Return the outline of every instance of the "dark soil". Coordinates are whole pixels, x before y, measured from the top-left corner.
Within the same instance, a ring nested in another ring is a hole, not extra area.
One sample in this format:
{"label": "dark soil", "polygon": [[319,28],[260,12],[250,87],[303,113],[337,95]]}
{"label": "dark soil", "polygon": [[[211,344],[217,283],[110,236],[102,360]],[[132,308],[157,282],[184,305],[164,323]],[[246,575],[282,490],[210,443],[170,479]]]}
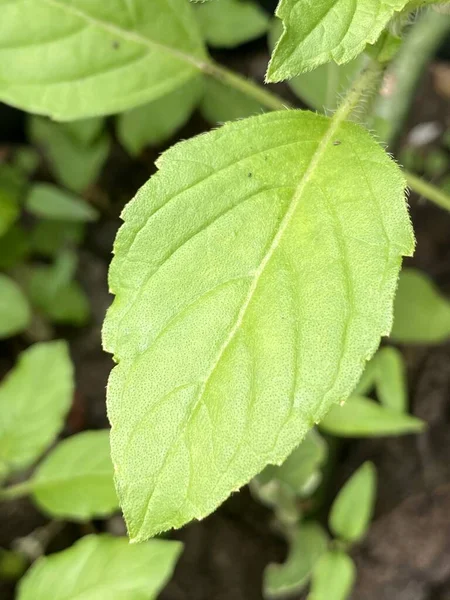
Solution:
{"label": "dark soil", "polygon": [[[402,348],[407,361],[412,412],[427,421],[429,429],[419,436],[347,442],[342,446],[330,486],[329,503],[340,484],[365,460],[372,459],[378,468],[379,484],[375,521],[366,540],[353,551],[358,569],[358,579],[352,600],[450,600],[450,342],[441,346]],[[271,528],[271,513],[253,500],[245,488],[230,498],[216,513],[171,535],[184,542],[185,548],[172,580],[161,595],[161,600],[261,600],[262,573],[268,562],[284,560],[287,547]],[[106,427],[105,387],[112,360],[101,351],[100,332],[105,311],[111,300],[107,290],[107,271],[113,240],[120,222],[118,216],[123,205],[154,170],[153,162],[158,152],[146,151],[139,161],[132,161],[116,146],[100,181],[89,193],[90,198],[104,208],[104,217],[100,223],[93,225],[80,255],[79,277],[92,302],[93,318],[89,327],[57,333],[69,337],[76,367],[77,385],[73,408],[64,434],[70,434],[86,429]],[[408,262],[429,273],[442,290],[450,295],[450,215],[412,195],[411,211],[418,242],[415,258]],[[46,523],[46,519],[25,499],[0,506],[0,547],[8,548]],[[417,123],[433,120],[448,128],[448,99],[436,92],[431,67],[419,89],[404,135]],[[240,69],[260,79],[268,59],[265,52],[250,48],[247,54],[239,56]],[[24,340],[14,339],[0,344],[0,376],[9,368],[24,345]],[[83,526],[67,525],[51,541],[48,551],[62,549],[88,530]],[[22,121],[19,113],[11,111],[9,142],[23,141]],[[185,138],[206,129],[206,125],[197,114],[179,136]],[[115,518],[105,524],[97,523],[91,527],[123,534],[123,523]],[[0,599],[12,599],[13,585],[0,583]],[[236,62],[236,56],[227,59]]]}

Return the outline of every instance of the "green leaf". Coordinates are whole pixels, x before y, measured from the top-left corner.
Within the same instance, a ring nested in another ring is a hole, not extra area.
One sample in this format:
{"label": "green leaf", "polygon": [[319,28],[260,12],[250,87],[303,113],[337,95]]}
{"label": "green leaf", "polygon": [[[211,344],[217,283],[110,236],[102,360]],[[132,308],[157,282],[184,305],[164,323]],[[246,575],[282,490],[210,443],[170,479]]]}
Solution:
{"label": "green leaf", "polygon": [[80,198],[65,191],[53,185],[45,183],[38,183],[33,185],[26,199],[26,209],[38,217],[50,219],[80,222],[87,222],[96,220],[99,217],[97,211],[86,202]]}
{"label": "green leaf", "polygon": [[406,369],[401,352],[395,348],[391,347],[385,347],[378,351],[371,361],[367,365],[360,380],[353,393],[357,396],[367,395],[375,386],[378,398],[383,405],[399,412],[406,412],[408,403],[407,396],[407,388]]}
{"label": "green leaf", "polygon": [[89,301],[83,289],[76,280],[62,281],[57,281],[57,272],[54,267],[43,266],[35,267],[31,270],[27,284],[27,290],[32,304],[51,320],[56,323],[62,323],[71,324],[77,326],[82,326],[88,321],[90,314],[90,308]]}
{"label": "green leaf", "polygon": [[4,235],[0,236],[0,269],[5,270],[11,269],[28,257],[31,246],[28,233],[27,233],[17,225],[12,225]]}
{"label": "green leaf", "polygon": [[66,343],[61,341],[35,344],[22,353],[16,366],[3,381],[0,387],[0,465],[12,471],[29,467],[53,441],[62,427],[66,414],[70,407],[73,393],[73,370]]}
{"label": "green leaf", "polygon": [[[110,139],[108,135],[104,134],[95,139],[88,145],[78,140],[67,130],[68,124],[56,123],[42,117],[31,117],[29,126],[31,138],[35,144],[43,147],[48,158],[51,169],[57,181],[74,192],[81,192],[97,180],[110,151]],[[85,135],[83,129],[79,130]]]}
{"label": "green leaf", "polygon": [[286,596],[300,592],[306,585],[317,562],[326,551],[328,543],[328,538],[322,527],[316,523],[306,523],[298,527],[293,533],[291,540],[287,561],[281,565],[272,563],[266,569],[264,575],[264,598],[286,598]]}
{"label": "green leaf", "polygon": [[130,154],[137,155],[148,145],[159,145],[167,140],[181,127],[186,123],[199,101],[202,91],[202,80],[200,76],[192,79],[169,94],[149,103],[119,115],[117,122],[117,135],[120,142]]}
{"label": "green leaf", "polygon": [[83,520],[106,516],[118,509],[118,501],[113,482],[113,469],[110,456],[109,431],[87,431],[71,437],[59,443],[47,458],[39,466],[31,479],[26,484],[34,499],[41,508],[55,518],[61,518]]}
{"label": "green leaf", "polygon": [[11,226],[17,219],[20,213],[20,201],[25,183],[22,174],[18,169],[6,164],[0,164],[0,236],[4,235]]}
{"label": "green leaf", "polygon": [[419,419],[409,415],[402,414],[395,410],[380,405],[376,402],[364,397],[353,396],[342,406],[333,406],[327,415],[320,423],[320,429],[326,433],[340,437],[374,437],[415,433],[421,432],[425,426],[424,422]]}
{"label": "green leaf", "polygon": [[168,581],[182,549],[181,543],[176,541],[155,540],[139,545],[130,545],[126,538],[116,538],[105,534],[85,536],[70,548],[62,552],[39,558],[29,570],[19,585],[18,600],[106,600],[154,600]]}
{"label": "green leaf", "polygon": [[83,223],[79,222],[69,222],[54,220],[39,220],[32,232],[31,237],[31,243],[34,251],[42,256],[53,257],[59,253],[62,249],[77,247],[83,241],[85,232],[85,227]]}
{"label": "green leaf", "polygon": [[371,462],[365,462],[352,476],[341,489],[332,506],[329,519],[329,525],[331,530],[335,536],[345,541],[353,543],[361,540],[367,532],[372,518],[376,496],[376,470],[374,466]]}
{"label": "green leaf", "polygon": [[406,412],[408,403],[407,396],[407,390],[406,369],[402,355],[399,350],[391,347],[385,347],[376,354],[378,378],[376,387],[378,398],[383,405],[387,407],[402,413]]}
{"label": "green leaf", "polygon": [[268,14],[255,2],[251,0],[213,0],[209,2],[197,4],[196,14],[201,30],[206,41],[210,46],[215,47],[233,48],[264,35],[268,29],[269,23]]}
{"label": "green leaf", "polygon": [[105,119],[97,117],[95,118],[84,119],[60,124],[60,128],[69,136],[71,137],[74,142],[85,147],[91,146],[100,136],[104,128],[105,123]]}
{"label": "green leaf", "polygon": [[313,3],[308,0],[281,0],[275,14],[283,21],[284,31],[272,55],[267,74],[267,81],[275,82],[290,78],[315,68],[322,64],[332,61],[343,64],[355,59],[364,49],[367,44],[375,43],[394,13],[403,9],[409,0],[325,0]]}
{"label": "green leaf", "polygon": [[207,78],[204,86],[205,90],[200,107],[201,112],[205,119],[214,125],[263,113],[266,109],[255,100],[247,95],[234,88],[224,84],[212,78]]}
{"label": "green leaf", "polygon": [[[340,98],[351,85],[356,75],[360,72],[366,61],[366,57],[362,54],[357,58],[344,65],[339,65],[333,61],[288,80],[288,84],[297,96],[310,107],[323,112],[336,109]],[[283,29],[280,19],[275,19],[269,32],[269,45],[271,49],[275,48]]]}
{"label": "green leaf", "polygon": [[411,253],[413,240],[404,197],[404,180],[397,166],[361,127],[351,123],[338,124],[325,117],[301,111],[280,111],[228,124],[220,129],[176,145],[158,160],[159,171],[123,212],[125,223],[118,234],[109,282],[116,299],[104,325],[104,344],[119,363],[110,376],[107,405],[112,425],[112,452],[119,495],[132,539],[143,540],[160,531],[209,514],[220,502],[269,464],[281,464],[334,402],[347,398],[360,375],[365,360],[371,356],[391,325],[392,302],[402,253]]}
{"label": "green leaf", "polygon": [[356,568],[351,558],[345,553],[338,550],[328,552],[321,557],[316,566],[313,572],[311,590],[307,600],[348,600],[356,578]]}
{"label": "green leaf", "polygon": [[0,0],[2,18],[0,24],[0,100],[36,114],[47,115],[59,120],[75,120],[93,116],[117,113],[164,96],[183,84],[198,73],[205,52],[191,6],[184,0],[129,0],[125,3],[121,0],[91,0],[87,2],[83,0],[27,0],[19,2]]}
{"label": "green leaf", "polygon": [[327,456],[327,446],[324,440],[315,430],[310,430],[301,443],[288,457],[281,466],[268,465],[257,478],[261,485],[266,484],[273,480],[277,480],[283,483],[294,493],[302,496],[312,478],[316,478],[318,469],[322,466]]}
{"label": "green leaf", "polygon": [[0,339],[12,336],[26,329],[31,319],[31,315],[28,302],[21,289],[13,280],[5,275],[0,274]]}
{"label": "green leaf", "polygon": [[436,285],[426,275],[415,269],[404,269],[400,276],[399,285],[394,307],[394,323],[391,337],[394,341],[402,343],[438,343],[447,339],[450,335],[450,303],[445,297],[441,295]]}

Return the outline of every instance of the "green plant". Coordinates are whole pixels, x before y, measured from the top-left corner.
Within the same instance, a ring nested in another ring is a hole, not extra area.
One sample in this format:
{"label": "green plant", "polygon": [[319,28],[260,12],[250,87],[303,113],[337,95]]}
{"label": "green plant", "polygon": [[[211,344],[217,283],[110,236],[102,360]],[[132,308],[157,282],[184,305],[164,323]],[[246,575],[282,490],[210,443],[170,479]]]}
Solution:
{"label": "green plant", "polygon": [[[377,95],[385,72],[397,57],[416,11],[434,0],[323,1],[281,0],[276,13],[283,25],[272,25],[252,1],[216,0],[195,6],[186,0],[132,0],[128,3],[73,0],[0,1],[1,12],[0,99],[34,114],[29,123],[30,136],[45,150],[53,175],[70,193],[44,182],[32,185],[23,208],[41,220],[33,231],[34,250],[52,256],[53,264],[26,268],[29,251],[17,226],[26,179],[21,161],[0,180],[0,230],[14,250],[0,284],[12,300],[0,305],[0,337],[29,328],[33,308],[50,321],[83,324],[89,311],[74,277],[76,264],[71,248],[83,234],[77,226],[96,219],[98,212],[73,193],[85,193],[104,165],[111,140],[103,117],[119,113],[115,123],[118,138],[129,154],[138,155],[146,145],[168,141],[197,107],[211,124],[228,121],[218,129],[174,145],[157,160],[158,171],[123,211],[123,224],[116,239],[108,283],[115,298],[104,323],[103,345],[117,363],[108,384],[108,410],[116,488],[132,541],[141,541],[210,513],[233,492],[248,482],[272,506],[281,522],[298,521],[297,498],[316,491],[327,452],[318,430],[340,437],[420,432],[424,424],[407,413],[402,360],[393,348],[384,348],[365,366],[392,327],[394,299],[402,258],[413,254],[414,238],[405,197],[406,184],[443,208],[450,208],[449,195],[400,168],[366,129],[375,128],[387,143],[393,134]],[[393,340],[427,342],[448,337],[448,307],[421,275],[405,270],[400,280]],[[108,470],[108,487],[91,498],[77,497],[81,487],[62,489],[59,501],[43,492],[71,443],[81,461],[90,434],[62,442],[27,482],[5,490],[5,497],[29,492],[46,511],[82,519],[102,514],[114,505]],[[273,50],[266,77],[268,83],[289,79],[293,92],[319,112],[295,110],[272,92],[219,65],[208,55],[207,44],[231,47],[269,31]],[[314,526],[298,537],[312,546],[301,582],[312,576],[311,598],[324,598],[323,580],[336,574],[346,597],[354,571],[339,543],[314,562],[328,545]],[[339,507],[330,516],[330,528],[344,540],[356,523],[343,524]],[[372,467],[366,465],[362,487],[373,497]],[[434,304],[435,323],[419,318]],[[47,232],[57,223],[56,250]],[[76,478],[93,476],[77,470],[90,464],[73,465]],[[414,315],[416,330],[404,324],[405,315]],[[365,396],[375,384],[379,402]],[[368,518],[356,528],[362,536]],[[81,43],[89,52],[76,52]]]}

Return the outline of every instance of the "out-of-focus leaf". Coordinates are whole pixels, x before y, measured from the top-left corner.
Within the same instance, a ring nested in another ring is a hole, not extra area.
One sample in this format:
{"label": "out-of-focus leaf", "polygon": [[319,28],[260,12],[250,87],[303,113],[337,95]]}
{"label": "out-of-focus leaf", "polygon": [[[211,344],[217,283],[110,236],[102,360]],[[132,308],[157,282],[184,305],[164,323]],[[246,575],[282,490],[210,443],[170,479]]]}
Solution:
{"label": "out-of-focus leaf", "polygon": [[356,578],[356,568],[351,558],[344,552],[337,550],[333,550],[326,553],[320,558],[315,567],[312,576],[312,583],[310,593],[307,600],[348,600]]}
{"label": "out-of-focus leaf", "polygon": [[78,246],[83,240],[85,232],[85,227],[83,223],[52,220],[39,220],[32,232],[31,237],[31,244],[35,252],[43,256],[54,257],[61,250],[65,248],[70,248]]}
{"label": "out-of-focus leaf", "polygon": [[27,289],[32,304],[51,320],[56,323],[64,323],[79,326],[84,325],[89,318],[90,314],[90,309],[89,302],[85,293],[80,285],[76,280],[65,278],[62,281],[58,280],[57,273],[54,267],[42,266],[34,267],[29,276]]}
{"label": "out-of-focus leaf", "polygon": [[[30,120],[30,134],[35,143],[43,147],[56,180],[64,186],[75,192],[82,192],[90,185],[96,181],[107,158],[110,150],[110,137],[105,133],[100,135],[87,144],[80,140],[66,128],[71,124],[61,124],[42,117],[33,116]],[[87,135],[88,131],[85,135],[86,139],[90,139]]]}
{"label": "out-of-focus leaf", "polygon": [[21,289],[10,277],[0,274],[0,339],[14,335],[21,332],[28,326],[31,316],[29,305],[27,300]]}
{"label": "out-of-focus leaf", "polygon": [[86,535],[67,550],[38,559],[20,582],[17,600],[155,600],[169,579],[182,549],[182,545],[179,541],[152,540],[144,544],[130,545],[128,538],[103,535]]}
{"label": "out-of-focus leaf", "polygon": [[71,403],[73,392],[73,369],[66,343],[61,341],[35,344],[21,354],[18,363],[2,382],[0,388],[0,472],[5,472],[23,469],[32,464],[53,441],[60,430]]}
{"label": "out-of-focus leaf", "polygon": [[195,77],[169,94],[152,102],[133,109],[118,116],[117,121],[117,131],[118,139],[130,154],[137,155],[148,145],[157,145],[166,141],[181,127],[186,123],[199,101],[203,87],[202,77]]}
{"label": "out-of-focus leaf", "polygon": [[0,269],[7,270],[14,267],[28,256],[31,246],[28,233],[27,233],[17,225],[13,225],[3,236],[0,236]]}
{"label": "out-of-focus leaf", "polygon": [[311,430],[306,436],[299,446],[291,453],[281,466],[268,465],[262,473],[256,477],[261,484],[266,484],[270,481],[275,479],[283,483],[294,493],[301,496],[309,482],[326,459],[327,453],[327,447],[325,442],[321,436],[315,430]]}
{"label": "out-of-focus leaf", "polygon": [[352,476],[340,490],[332,506],[329,519],[329,527],[336,537],[349,542],[356,542],[362,539],[368,530],[372,516],[376,497],[376,471],[374,465],[370,462],[365,462]]}
{"label": "out-of-focus leaf", "polygon": [[7,164],[0,164],[0,236],[6,232],[17,219],[20,213],[20,201],[24,190],[25,182],[22,174],[19,169]]}
{"label": "out-of-focus leaf", "polygon": [[204,87],[205,89],[200,108],[201,112],[205,119],[214,125],[259,114],[267,110],[255,100],[247,95],[239,91],[216,80],[210,78],[205,81]]}
{"label": "out-of-focus leaf", "polygon": [[84,200],[53,185],[44,183],[38,183],[33,186],[30,191],[26,200],[26,207],[28,211],[39,217],[43,218],[68,221],[85,222],[93,221],[97,219],[98,215],[97,211]]}
{"label": "out-of-focus leaf", "polygon": [[423,273],[414,269],[404,269],[401,273],[394,305],[394,323],[390,338],[401,343],[437,343],[446,340],[450,335],[450,303],[439,291],[435,284]]}
{"label": "out-of-focus leaf", "polygon": [[116,510],[119,506],[113,480],[113,468],[110,455],[109,438],[109,431],[87,431],[71,437],[61,442],[39,466],[33,476],[26,484],[34,499],[42,509],[54,517],[84,520],[105,516]]}
{"label": "out-of-focus leaf", "polygon": [[63,130],[78,144],[86,147],[91,145],[101,134],[104,127],[105,119],[101,117],[94,117],[92,118],[84,119],[62,123],[60,124]]}
{"label": "out-of-focus leaf", "polygon": [[327,415],[320,423],[320,429],[329,434],[341,437],[374,437],[418,433],[424,429],[425,423],[417,418],[380,405],[376,402],[365,397],[353,396],[342,406],[333,406]]}
{"label": "out-of-focus leaf", "polygon": [[232,48],[262,36],[267,31],[269,24],[269,16],[254,0],[211,0],[213,1],[198,4],[196,8],[196,14],[201,30],[206,41],[210,46]]}
{"label": "out-of-focus leaf", "polygon": [[28,146],[24,146],[17,149],[14,154],[14,166],[22,172],[27,176],[31,176],[36,170],[39,164],[40,158],[39,153],[34,147]]}
{"label": "out-of-focus leaf", "polygon": [[291,537],[288,557],[284,564],[270,564],[266,569],[264,575],[264,597],[269,598],[284,598],[294,593],[300,592],[308,582],[315,566],[320,558],[327,550],[328,538],[322,527],[316,523],[307,523],[301,525],[293,532]]}

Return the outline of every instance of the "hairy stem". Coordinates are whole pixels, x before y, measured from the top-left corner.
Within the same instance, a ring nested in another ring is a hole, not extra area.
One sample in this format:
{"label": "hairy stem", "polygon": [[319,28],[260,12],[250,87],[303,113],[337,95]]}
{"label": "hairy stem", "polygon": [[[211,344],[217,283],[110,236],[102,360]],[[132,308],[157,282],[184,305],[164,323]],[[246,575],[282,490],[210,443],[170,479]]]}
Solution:
{"label": "hairy stem", "polygon": [[425,181],[421,178],[407,171],[403,171],[410,189],[444,209],[450,212],[450,196],[442,190],[431,184]]}

